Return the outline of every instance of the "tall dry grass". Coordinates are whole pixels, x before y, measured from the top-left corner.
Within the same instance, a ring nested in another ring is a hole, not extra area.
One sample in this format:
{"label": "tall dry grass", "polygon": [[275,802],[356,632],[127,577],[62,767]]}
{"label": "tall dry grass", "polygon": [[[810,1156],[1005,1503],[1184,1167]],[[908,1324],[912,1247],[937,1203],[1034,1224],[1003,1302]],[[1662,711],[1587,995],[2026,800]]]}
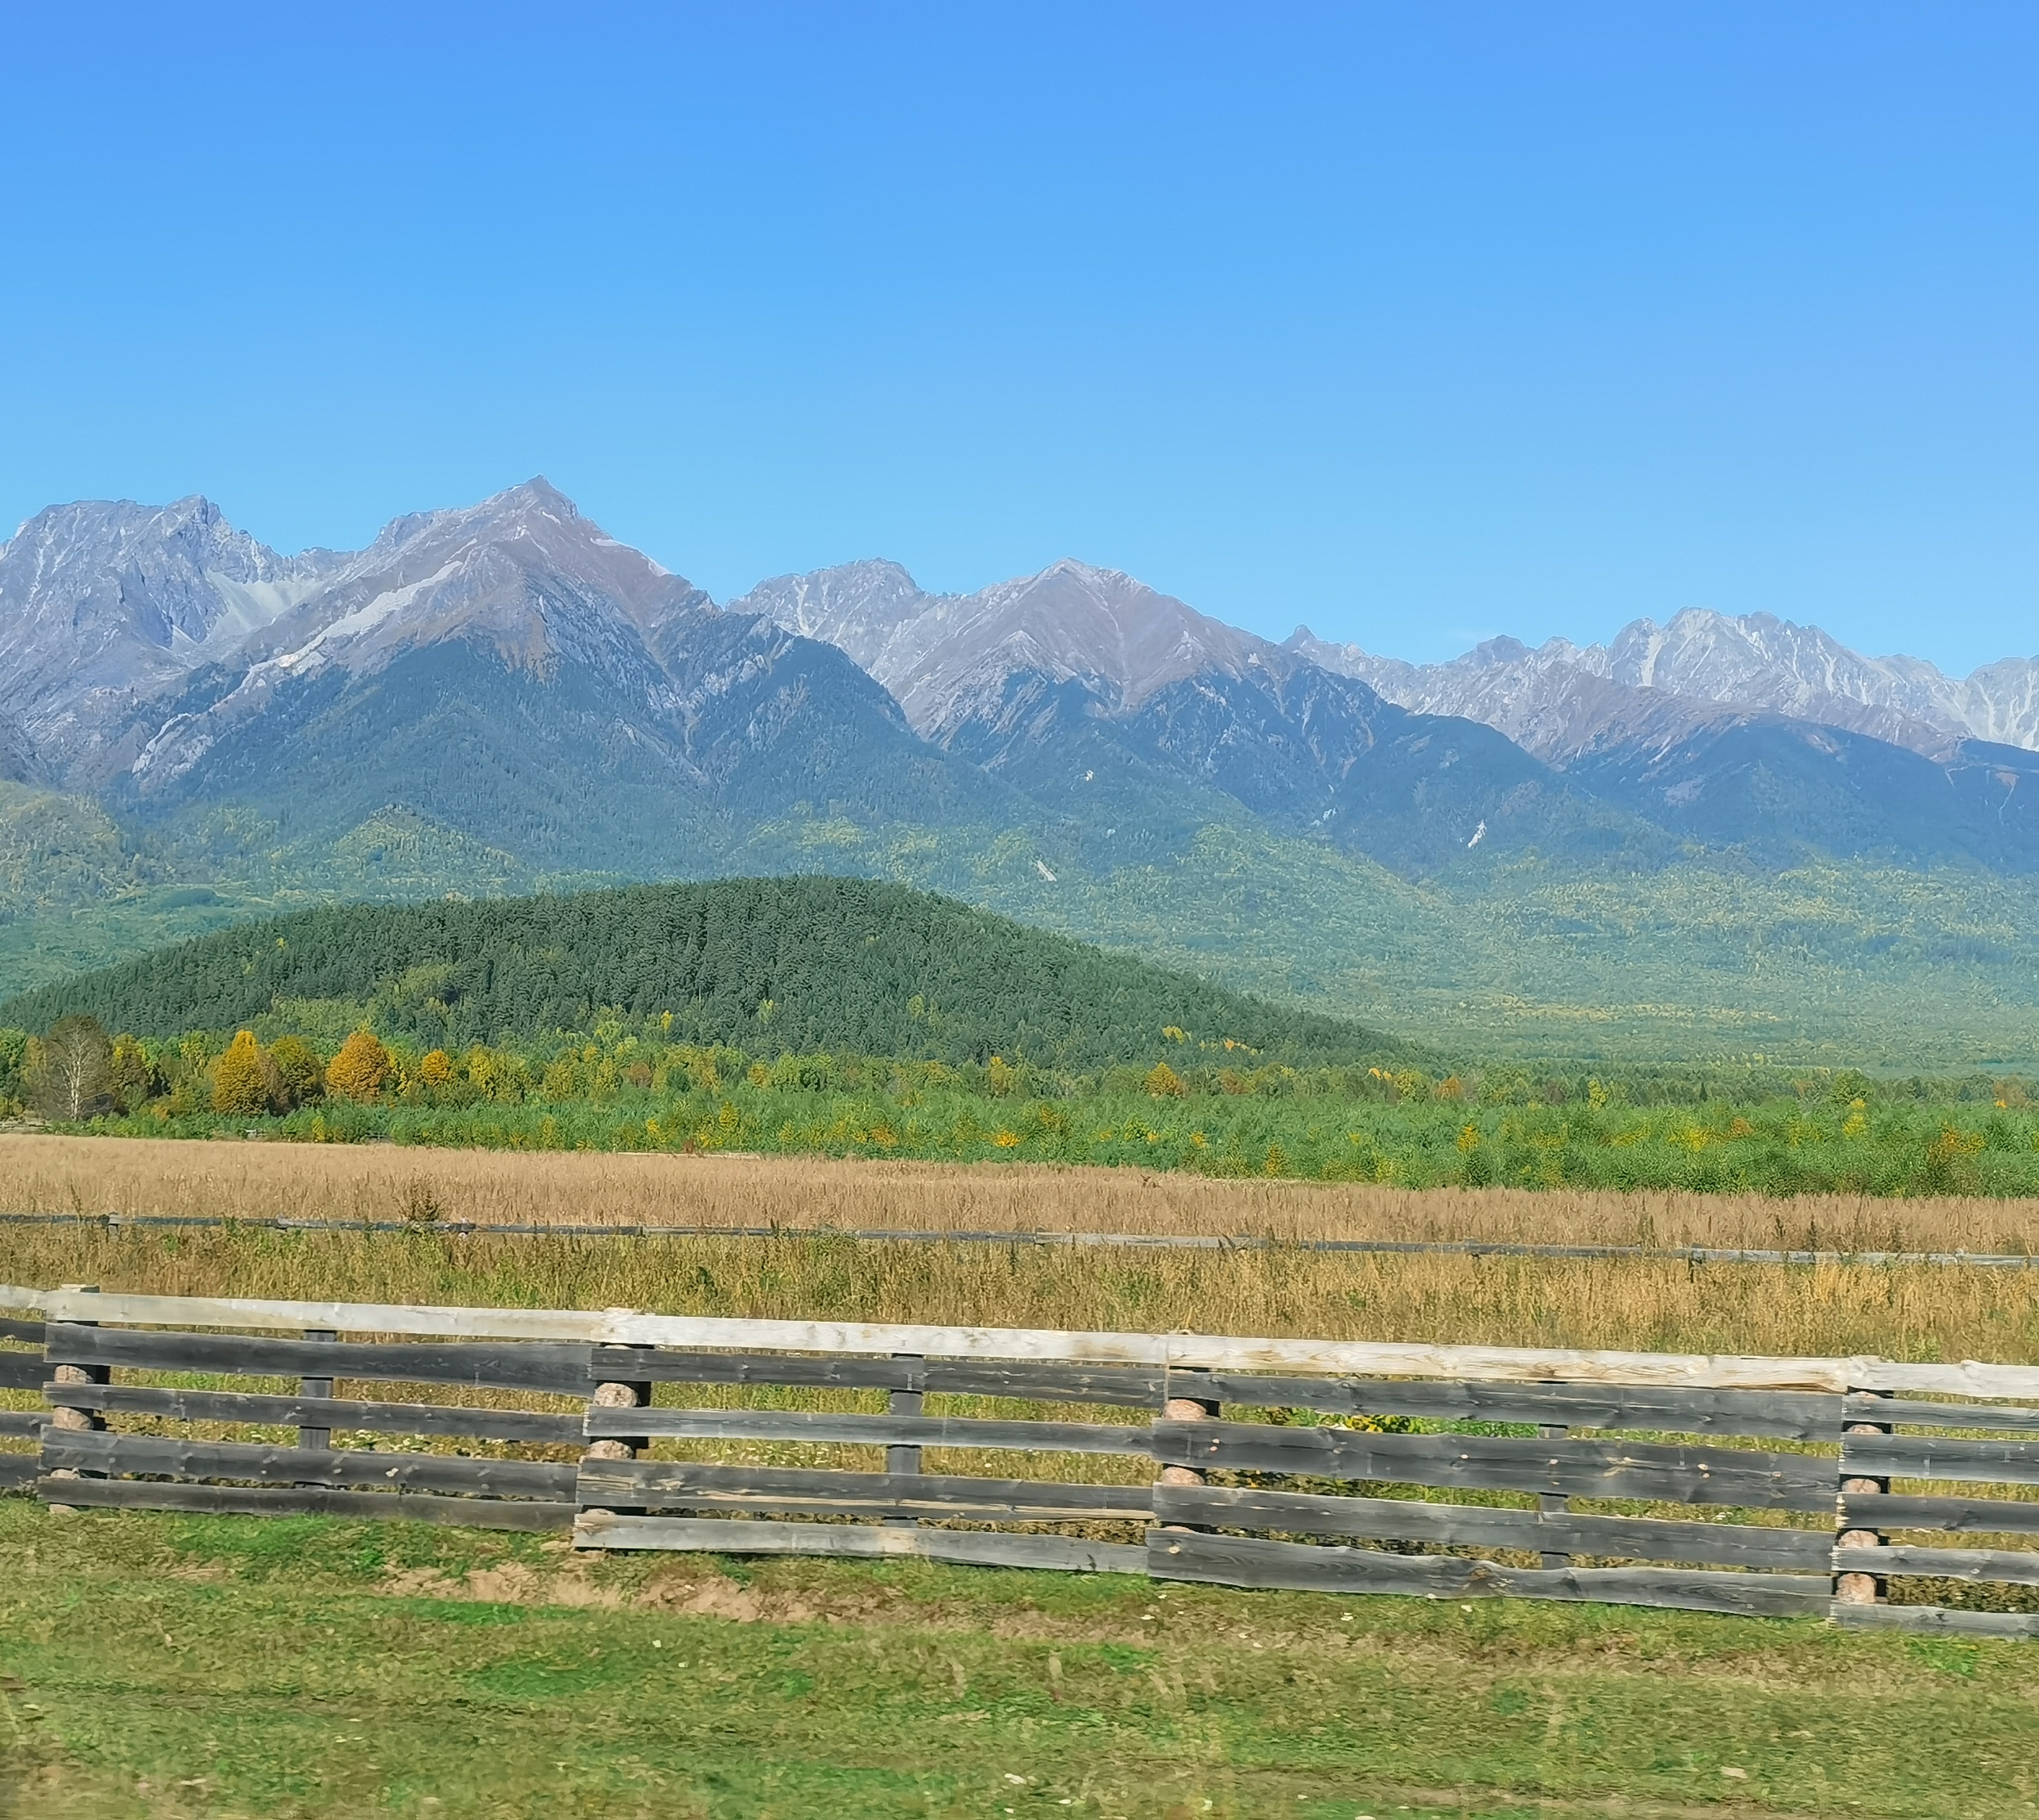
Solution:
{"label": "tall dry grass", "polygon": [[0,1138],[0,1209],[391,1220],[428,1198],[447,1219],[486,1222],[1074,1231],[1095,1233],[1880,1250],[2024,1251],[2039,1237],[2039,1201],[1809,1196],[1495,1189],[1403,1189],[1375,1185],[1213,1179],[1126,1169],[616,1153],[525,1153],[402,1147],[13,1136]]}
{"label": "tall dry grass", "polygon": [[1314,1253],[1283,1249],[1213,1253],[890,1242],[834,1238],[617,1239],[250,1230],[115,1231],[90,1227],[0,1228],[0,1281],[32,1285],[93,1282],[108,1290],[474,1305],[641,1308],[666,1312],[1155,1332],[1184,1329],[1237,1334],[1653,1350],[2039,1363],[2039,1274],[1946,1267],[1690,1265],[1680,1261]]}

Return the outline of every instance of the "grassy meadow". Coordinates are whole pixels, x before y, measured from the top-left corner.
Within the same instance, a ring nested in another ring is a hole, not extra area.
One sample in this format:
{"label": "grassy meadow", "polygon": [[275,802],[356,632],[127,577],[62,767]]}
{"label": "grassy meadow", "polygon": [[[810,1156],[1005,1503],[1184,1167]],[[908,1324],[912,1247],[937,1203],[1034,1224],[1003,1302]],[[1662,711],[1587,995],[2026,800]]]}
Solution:
{"label": "grassy meadow", "polygon": [[569,1558],[541,1540],[394,1526],[137,1515],[66,1519],[0,1500],[0,1808],[11,1820],[395,1816],[458,1820],[530,1814],[731,1820],[1073,1814],[1145,1820],[1450,1815],[1474,1820],[1872,1815],[1900,1820],[2013,1820],[2039,1798],[2030,1750],[2039,1653],[2014,1646],[1836,1632],[1816,1624],[1521,1603],[1356,1600],[905,1564]]}

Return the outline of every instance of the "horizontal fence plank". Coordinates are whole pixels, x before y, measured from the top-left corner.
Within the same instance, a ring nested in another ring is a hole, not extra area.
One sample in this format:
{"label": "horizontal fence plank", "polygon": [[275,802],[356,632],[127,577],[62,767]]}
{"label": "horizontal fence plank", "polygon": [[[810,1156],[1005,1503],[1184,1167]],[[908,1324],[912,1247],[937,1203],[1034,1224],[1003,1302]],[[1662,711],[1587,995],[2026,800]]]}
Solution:
{"label": "horizontal fence plank", "polygon": [[913,1557],[960,1564],[1065,1571],[1146,1574],[1149,1551],[1141,1545],[1099,1543],[1060,1535],[1016,1534],[852,1524],[775,1522],[742,1519],[644,1517],[589,1511],[575,1526],[575,1547],[586,1549],[675,1550],[728,1554],[802,1554],[861,1558]]}
{"label": "horizontal fence plank", "polygon": [[0,1412],[0,1437],[39,1440],[48,1418],[47,1411],[20,1412],[7,1410]]}
{"label": "horizontal fence plank", "polygon": [[587,1460],[581,1465],[578,1494],[582,1506],[625,1509],[716,1509],[838,1515],[949,1517],[986,1522],[1145,1519],[1151,1513],[1151,1487],[1070,1484],[1055,1481],[1001,1481],[959,1475],[867,1473],[682,1462]]}
{"label": "horizontal fence plank", "polygon": [[1847,1437],[1840,1462],[1843,1475],[2030,1485],[2039,1484],[2039,1443],[1897,1435],[1855,1435]]}
{"label": "horizontal fence plank", "polygon": [[82,1507],[262,1516],[309,1514],[378,1521],[422,1522],[496,1530],[548,1531],[571,1530],[576,1511],[571,1503],[443,1496],[406,1490],[378,1492],[314,1487],[192,1484],[142,1480],[43,1478],[36,1483],[37,1495],[45,1502]]}
{"label": "horizontal fence plank", "polygon": [[1833,1458],[1632,1443],[1480,1436],[1388,1434],[1342,1428],[1200,1421],[1156,1423],[1152,1430],[1155,1458],[1176,1465],[1338,1479],[1802,1511],[1831,1511],[1838,1481]]}
{"label": "horizontal fence plank", "polygon": [[763,1411],[590,1408],[585,1419],[585,1434],[590,1438],[646,1437],[960,1447],[1097,1454],[1146,1454],[1149,1450],[1149,1428],[1074,1423]]}
{"label": "horizontal fence plank", "polygon": [[540,1343],[331,1343],[230,1334],[129,1330],[52,1322],[46,1351],[48,1362],[218,1374],[334,1377],[365,1380],[463,1384],[473,1388],[523,1390],[584,1395],[591,1389],[588,1347]]}
{"label": "horizontal fence plank", "polygon": [[1004,1362],[930,1359],[925,1363],[923,1389],[936,1393],[1016,1398],[1050,1402],[1090,1403],[1120,1408],[1159,1409],[1168,1395],[1169,1372],[1164,1367],[1035,1362]]}
{"label": "horizontal fence plank", "polygon": [[51,1386],[45,1390],[51,1401],[111,1413],[146,1414],[179,1422],[230,1423],[485,1439],[507,1443],[577,1447],[583,1439],[583,1416],[574,1414],[127,1386]]}
{"label": "horizontal fence plank", "polygon": [[1831,1613],[1835,1622],[1843,1628],[1942,1633],[2016,1639],[2039,1638],[2039,1614],[1994,1613],[1927,1606],[1844,1604],[1836,1601]]}
{"label": "horizontal fence plank", "polygon": [[31,1320],[0,1318],[0,1340],[10,1340],[25,1343],[39,1348],[43,1344],[44,1322],[40,1318]]}
{"label": "horizontal fence plank", "polygon": [[1158,1408],[1165,1398],[1167,1373],[1162,1368],[1046,1363],[822,1356],[780,1353],[735,1353],[597,1347],[594,1368],[598,1378],[613,1373],[619,1380],[914,1390],[1053,1401],[1098,1403],[1123,1408]]}
{"label": "horizontal fence plank", "polygon": [[1409,1500],[1338,1497],[1246,1488],[1157,1484],[1152,1492],[1156,1522],[1244,1530],[1267,1529],[1461,1546],[1761,1568],[1824,1571],[1833,1549],[1832,1531],[1498,1508]]}
{"label": "horizontal fence plank", "polygon": [[1654,1568],[1519,1569],[1460,1557],[1402,1555],[1375,1549],[1323,1546],[1156,1530],[1149,1537],[1149,1572],[1152,1577],[1239,1586],[1354,1594],[1374,1593],[1440,1599],[1507,1596],[1655,1606],[1754,1616],[1824,1615],[1832,1593],[1828,1576],[1730,1573]]}
{"label": "horizontal fence plank", "polygon": [[1342,1374],[1823,1390],[1889,1387],[2002,1397],[2039,1393],[2039,1367],[1893,1366],[1874,1359],[1783,1359],[1192,1335],[1153,1335],[894,1324],[802,1321],[651,1314],[624,1310],[596,1311],[464,1308],[47,1291],[0,1292],[0,1306],[43,1309],[53,1320],[150,1325],[250,1327],[689,1348],[1016,1360],[1077,1360],[1242,1371],[1302,1371]]}
{"label": "horizontal fence plank", "polygon": [[1945,1364],[1917,1364],[1867,1358],[1849,1361],[1848,1389],[1992,1399],[2010,1401],[2039,1400],[2039,1367],[2003,1365],[1974,1361]]}
{"label": "horizontal fence plank", "polygon": [[1744,1391],[1664,1387],[1405,1379],[1305,1378],[1213,1374],[1207,1379],[1213,1399],[1245,1406],[1306,1408],[1324,1412],[1533,1424],[1605,1430],[1637,1429],[1806,1440],[1833,1440],[1843,1426],[1843,1399],[1839,1394],[1786,1391]]}
{"label": "horizontal fence plank", "polygon": [[182,1327],[259,1328],[644,1346],[1112,1363],[1255,1372],[1297,1371],[1328,1374],[1821,1391],[1879,1390],[1960,1397],[2039,1400],[2039,1367],[1984,1363],[1916,1364],[1869,1357],[1797,1359],[1416,1344],[1183,1334],[1153,1335],[657,1315],[620,1309],[598,1311],[464,1308],[34,1290],[0,1286],[0,1308],[67,1321]]}
{"label": "horizontal fence plank", "polygon": [[1946,1402],[1853,1393],[1843,1399],[1847,1420],[1895,1423],[1900,1426],[1952,1428],[2009,1432],[2039,1432],[2039,1409],[1998,1404]]}
{"label": "horizontal fence plank", "polygon": [[39,1352],[9,1351],[0,1352],[0,1390],[14,1390],[38,1388],[49,1374],[43,1356]]}
{"label": "horizontal fence plank", "polygon": [[40,1469],[37,1454],[32,1453],[0,1452],[0,1492],[24,1490],[33,1486],[39,1477]]}
{"label": "horizontal fence plank", "polygon": [[1865,1492],[1847,1492],[1839,1500],[1841,1526],[1881,1530],[1921,1530],[1960,1534],[2039,1534],[2039,1501],[1902,1496]]}
{"label": "horizontal fence plank", "polygon": [[1897,1545],[1834,1549],[1833,1564],[1836,1572],[1863,1572],[1895,1576],[1912,1575],[2006,1583],[2039,1585],[2039,1548],[2030,1550],[1966,1549]]}
{"label": "horizontal fence plank", "polygon": [[496,1496],[571,1499],[574,1494],[576,1465],[364,1450],[326,1450],[45,1428],[40,1455],[45,1471],[71,1469],[111,1473],[141,1473],[187,1479],[228,1479],[365,1488],[380,1486]]}

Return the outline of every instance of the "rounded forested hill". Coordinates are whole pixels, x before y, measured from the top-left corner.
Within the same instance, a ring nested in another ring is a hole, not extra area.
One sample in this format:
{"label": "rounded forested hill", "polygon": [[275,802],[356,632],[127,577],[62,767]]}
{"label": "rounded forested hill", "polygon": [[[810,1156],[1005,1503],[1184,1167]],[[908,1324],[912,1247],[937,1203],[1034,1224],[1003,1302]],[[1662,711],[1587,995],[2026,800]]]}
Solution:
{"label": "rounded forested hill", "polygon": [[233,1029],[298,1002],[355,1007],[384,1034],[449,1048],[587,1030],[608,1013],[632,1020],[670,1012],[674,1040],[729,1044],[751,1052],[833,1051],[963,1062],[993,1056],[1077,1070],[1140,1062],[1231,1038],[1269,1060],[1308,1064],[1382,1060],[1414,1052],[1362,1025],[1275,1004],[901,885],[853,878],[801,877],[649,885],[522,899],[322,908],[217,933],[39,988],[0,1006],[0,1023],[38,1031],[74,1012],[147,1037]]}

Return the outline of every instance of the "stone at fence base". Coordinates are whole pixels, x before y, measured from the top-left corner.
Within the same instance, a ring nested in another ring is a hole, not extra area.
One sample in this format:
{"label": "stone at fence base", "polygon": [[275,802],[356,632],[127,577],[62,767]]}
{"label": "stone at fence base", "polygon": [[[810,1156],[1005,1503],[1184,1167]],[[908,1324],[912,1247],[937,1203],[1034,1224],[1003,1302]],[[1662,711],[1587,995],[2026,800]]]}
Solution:
{"label": "stone at fence base", "polygon": [[[651,1399],[651,1383],[609,1381],[598,1383],[589,1401],[590,1408],[626,1409],[647,1406]],[[601,1439],[590,1441],[584,1450],[583,1458],[589,1461],[626,1461],[637,1458],[641,1450],[648,1445],[648,1437],[626,1439]],[[612,1515],[635,1514],[613,1511]]]}
{"label": "stone at fence base", "polygon": [[[1221,1404],[1216,1401],[1171,1395],[1165,1398],[1161,1412],[1164,1420],[1188,1421],[1216,1420],[1221,1412]],[[1171,1463],[1160,1467],[1156,1482],[1164,1485],[1203,1485],[1208,1482],[1208,1476],[1202,1469]],[[1194,1526],[1171,1524],[1160,1526],[1171,1531],[1187,1531]]]}
{"label": "stone at fence base", "polygon": [[[1870,1572],[1839,1572],[1836,1574],[1834,1597],[1837,1603],[1848,1605],[1874,1605],[1886,1594],[1888,1582]],[[1881,1532],[1866,1529],[1843,1530],[1836,1538],[1837,1550],[1881,1546],[1885,1539]],[[1853,1477],[1842,1478],[1840,1488],[1843,1495],[1888,1493],[1889,1484],[1888,1479]],[[1856,1423],[1847,1425],[1843,1435],[1889,1434],[1893,1431],[1891,1424]]]}
{"label": "stone at fence base", "polygon": [[[96,1431],[104,1429],[104,1420],[94,1411],[59,1405],[52,1408],[46,1425],[66,1432]],[[107,1382],[109,1374],[104,1368],[60,1364],[52,1367],[49,1376],[53,1383],[86,1385]],[[53,1480],[76,1480],[83,1476],[77,1469],[58,1469],[47,1476]],[[54,1503],[47,1506],[52,1515],[67,1515],[78,1514],[78,1507]],[[64,1291],[76,1293],[97,1293],[97,1285],[66,1284],[59,1286]]]}

